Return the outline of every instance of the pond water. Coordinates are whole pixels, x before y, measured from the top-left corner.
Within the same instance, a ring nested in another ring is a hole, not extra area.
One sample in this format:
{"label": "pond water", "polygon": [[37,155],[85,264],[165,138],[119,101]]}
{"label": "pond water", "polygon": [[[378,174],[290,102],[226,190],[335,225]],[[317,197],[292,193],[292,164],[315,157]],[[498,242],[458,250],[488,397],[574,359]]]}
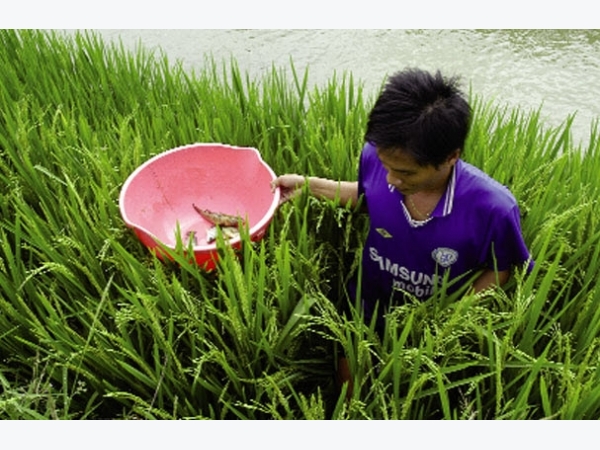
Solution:
{"label": "pond water", "polygon": [[141,45],[149,49],[162,49],[171,61],[180,60],[186,69],[202,68],[208,55],[222,62],[234,56],[240,68],[256,78],[272,67],[289,68],[291,59],[301,74],[308,66],[310,83],[321,85],[337,73],[351,72],[355,80],[363,83],[367,94],[376,94],[386,76],[407,66],[433,70],[440,69],[444,74],[461,76],[464,86],[487,99],[528,110],[541,108],[542,115],[550,126],[560,125],[570,114],[576,113],[573,131],[576,140],[586,141],[592,121],[600,117],[600,30],[452,30],[302,29],[170,30],[94,30],[108,41],[121,41],[128,49]]}

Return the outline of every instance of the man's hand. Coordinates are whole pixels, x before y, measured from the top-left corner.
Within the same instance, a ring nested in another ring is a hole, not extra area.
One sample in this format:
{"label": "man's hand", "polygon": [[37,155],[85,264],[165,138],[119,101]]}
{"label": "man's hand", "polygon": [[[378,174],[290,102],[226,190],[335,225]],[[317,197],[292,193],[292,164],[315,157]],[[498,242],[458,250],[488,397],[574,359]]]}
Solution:
{"label": "man's hand", "polygon": [[286,174],[278,177],[272,181],[271,186],[273,192],[276,188],[280,188],[280,205],[298,196],[302,191],[302,189],[306,181],[306,178],[297,174]]}

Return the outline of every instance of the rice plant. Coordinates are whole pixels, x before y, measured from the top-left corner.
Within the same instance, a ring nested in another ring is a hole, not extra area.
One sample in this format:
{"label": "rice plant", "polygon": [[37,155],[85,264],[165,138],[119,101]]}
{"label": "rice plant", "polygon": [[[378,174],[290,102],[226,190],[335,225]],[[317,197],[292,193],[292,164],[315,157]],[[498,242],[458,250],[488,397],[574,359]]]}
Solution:
{"label": "rice plant", "polygon": [[[281,206],[261,243],[253,243],[246,237],[237,253],[220,241],[221,258],[215,272],[202,272],[177,248],[168,263],[156,259],[136,239],[120,218],[117,201],[122,183],[135,168],[158,152],[192,142],[218,142],[259,148],[265,161],[278,173],[290,172],[354,180],[364,127],[371,101],[351,74],[342,74],[322,88],[308,88],[309,73],[272,67],[260,80],[252,80],[231,61],[207,59],[204,68],[190,74],[161,54],[105,43],[90,32],[67,37],[54,32],[1,30],[0,35],[0,199],[0,418],[293,419],[588,419],[600,417],[599,349],[600,343],[600,292],[595,284],[600,274],[599,190],[600,150],[597,123],[592,123],[586,146],[572,144],[569,115],[561,127],[545,127],[538,114],[495,106],[472,94],[475,114],[464,157],[510,187],[521,204],[524,234],[537,262],[532,274],[515,274],[508,287],[485,296],[459,293],[395,307],[388,313],[385,330],[380,338],[345,291],[346,282],[359,271],[362,239],[369,223],[361,212],[305,196]],[[343,350],[355,375],[355,388],[349,397],[334,384],[335,362]]]}

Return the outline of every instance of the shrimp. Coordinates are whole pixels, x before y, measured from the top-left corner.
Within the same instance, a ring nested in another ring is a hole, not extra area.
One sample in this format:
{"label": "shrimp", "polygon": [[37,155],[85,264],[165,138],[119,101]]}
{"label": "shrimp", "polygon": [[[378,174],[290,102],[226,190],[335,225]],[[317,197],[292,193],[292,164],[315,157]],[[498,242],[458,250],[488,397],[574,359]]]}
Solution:
{"label": "shrimp", "polygon": [[235,216],[213,211],[206,209],[202,209],[198,207],[194,204],[192,204],[195,210],[204,218],[210,222],[214,225],[237,228],[241,221],[243,224],[243,219],[239,216]]}

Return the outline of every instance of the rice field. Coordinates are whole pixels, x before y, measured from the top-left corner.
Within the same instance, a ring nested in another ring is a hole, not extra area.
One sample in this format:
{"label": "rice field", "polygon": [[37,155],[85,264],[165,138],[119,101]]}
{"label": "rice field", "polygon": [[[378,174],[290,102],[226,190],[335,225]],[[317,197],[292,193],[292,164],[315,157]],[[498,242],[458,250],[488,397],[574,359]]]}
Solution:
{"label": "rice field", "polygon": [[[241,72],[235,62],[207,60],[204,69],[191,74],[163,55],[105,43],[91,32],[68,38],[51,32],[0,30],[0,345],[0,419],[596,419],[600,417],[600,212],[600,144],[597,122],[590,124],[590,139],[584,144],[572,142],[570,115],[559,128],[545,127],[538,113],[498,107],[471,93],[476,115],[463,157],[511,188],[521,205],[524,235],[537,263],[531,275],[516,274],[507,288],[486,296],[440,293],[425,302],[400,306],[390,312],[382,340],[351,301],[350,314],[342,315],[346,281],[359,270],[361,243],[368,225],[365,216],[349,208],[305,196],[281,206],[261,243],[245,242],[237,254],[222,244],[220,264],[213,273],[202,272],[180,252],[173,252],[174,262],[163,263],[147,251],[122,221],[118,207],[119,190],[130,173],[143,162],[164,150],[199,141],[256,147],[276,173],[293,172],[339,179],[354,179],[367,115],[372,101],[351,74],[341,74],[322,88],[309,88],[309,73],[274,67],[258,81]],[[336,388],[333,377],[338,353],[347,353],[356,383],[350,399]]]}

